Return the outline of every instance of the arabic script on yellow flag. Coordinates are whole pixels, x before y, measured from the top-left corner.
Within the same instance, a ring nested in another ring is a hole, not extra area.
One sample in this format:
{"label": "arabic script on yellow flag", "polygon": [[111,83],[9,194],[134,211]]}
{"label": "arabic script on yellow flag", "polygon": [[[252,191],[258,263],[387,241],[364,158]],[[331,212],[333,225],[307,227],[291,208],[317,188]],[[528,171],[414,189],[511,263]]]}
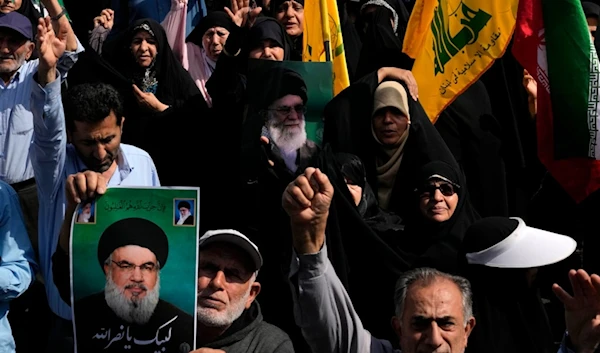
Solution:
{"label": "arabic script on yellow flag", "polygon": [[402,50],[415,60],[412,72],[418,84],[420,100],[431,121],[435,123],[439,115],[454,99],[474,82],[493,64],[494,60],[502,56],[506,49],[514,30],[518,4],[518,0],[417,0],[410,18]]}
{"label": "arabic script on yellow flag", "polygon": [[[325,62],[326,60],[322,22],[322,10],[327,18],[329,26],[331,54],[333,69],[333,88],[334,96],[349,86],[349,79],[342,36],[340,21],[336,0],[306,0],[304,7],[304,18],[303,49],[302,60],[305,62]],[[323,4],[327,7],[323,10],[321,5]]]}

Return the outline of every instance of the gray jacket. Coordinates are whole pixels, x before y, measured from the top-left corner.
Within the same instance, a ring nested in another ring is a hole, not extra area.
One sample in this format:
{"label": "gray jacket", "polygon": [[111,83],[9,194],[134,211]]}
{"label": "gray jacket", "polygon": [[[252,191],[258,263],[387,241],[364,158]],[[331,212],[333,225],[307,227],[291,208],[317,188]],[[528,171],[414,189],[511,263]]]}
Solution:
{"label": "gray jacket", "polygon": [[294,349],[291,341],[288,335],[279,328],[264,321],[258,302],[254,301],[250,308],[245,311],[219,339],[203,346],[204,347],[223,350],[228,353],[294,353]]}

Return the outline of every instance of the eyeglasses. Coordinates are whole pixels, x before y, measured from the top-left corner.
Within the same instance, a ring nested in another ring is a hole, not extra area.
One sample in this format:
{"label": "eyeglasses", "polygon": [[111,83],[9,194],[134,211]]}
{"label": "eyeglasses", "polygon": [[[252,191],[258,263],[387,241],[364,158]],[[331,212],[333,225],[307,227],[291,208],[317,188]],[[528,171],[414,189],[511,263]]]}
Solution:
{"label": "eyeglasses", "polygon": [[306,113],[306,108],[303,104],[299,104],[292,107],[288,106],[282,106],[272,109],[268,109],[274,111],[281,116],[285,116],[286,117],[290,115],[293,109],[298,115]]}
{"label": "eyeglasses", "polygon": [[436,190],[440,190],[441,194],[445,196],[451,196],[455,194],[455,187],[458,188],[458,186],[455,186],[449,183],[441,183],[438,185],[432,184],[426,185],[416,190],[419,192],[420,197],[429,197],[432,195],[434,195]]}
{"label": "eyeglasses", "polygon": [[132,273],[135,269],[135,268],[139,267],[142,272],[142,273],[149,274],[153,272],[157,269],[157,265],[153,263],[147,263],[140,265],[131,264],[131,263],[125,261],[117,262],[110,260],[123,272],[128,273]]}

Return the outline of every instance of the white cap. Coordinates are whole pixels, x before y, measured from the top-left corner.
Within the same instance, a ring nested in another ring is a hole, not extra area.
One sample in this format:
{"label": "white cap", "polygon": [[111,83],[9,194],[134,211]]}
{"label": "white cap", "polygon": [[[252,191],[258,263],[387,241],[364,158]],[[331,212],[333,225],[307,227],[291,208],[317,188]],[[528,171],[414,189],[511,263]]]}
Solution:
{"label": "white cap", "polygon": [[209,244],[217,242],[223,242],[238,246],[242,249],[249,255],[253,262],[254,267],[253,271],[258,271],[262,266],[263,260],[258,248],[251,240],[241,233],[232,229],[221,229],[208,231],[199,239],[199,247],[201,248]]}
{"label": "white cap", "polygon": [[570,237],[527,226],[522,219],[514,217],[510,219],[517,220],[519,223],[516,229],[507,237],[500,242],[484,250],[465,254],[469,264],[476,264],[500,268],[530,268],[539,267],[559,262],[572,254],[576,250],[577,243]]}

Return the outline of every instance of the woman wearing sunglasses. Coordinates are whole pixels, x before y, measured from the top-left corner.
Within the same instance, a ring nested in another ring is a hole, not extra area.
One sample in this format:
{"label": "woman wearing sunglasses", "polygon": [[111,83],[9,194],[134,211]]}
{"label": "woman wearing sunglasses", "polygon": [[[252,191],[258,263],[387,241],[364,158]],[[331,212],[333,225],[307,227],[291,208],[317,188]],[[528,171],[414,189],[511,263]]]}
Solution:
{"label": "woman wearing sunglasses", "polygon": [[427,266],[451,273],[456,273],[458,266],[457,256],[462,240],[467,229],[472,223],[480,218],[470,202],[462,172],[449,164],[441,161],[433,161],[423,166],[418,176],[414,196],[414,209],[410,217],[406,219],[404,242],[408,250],[413,253],[422,254],[413,266]]}

